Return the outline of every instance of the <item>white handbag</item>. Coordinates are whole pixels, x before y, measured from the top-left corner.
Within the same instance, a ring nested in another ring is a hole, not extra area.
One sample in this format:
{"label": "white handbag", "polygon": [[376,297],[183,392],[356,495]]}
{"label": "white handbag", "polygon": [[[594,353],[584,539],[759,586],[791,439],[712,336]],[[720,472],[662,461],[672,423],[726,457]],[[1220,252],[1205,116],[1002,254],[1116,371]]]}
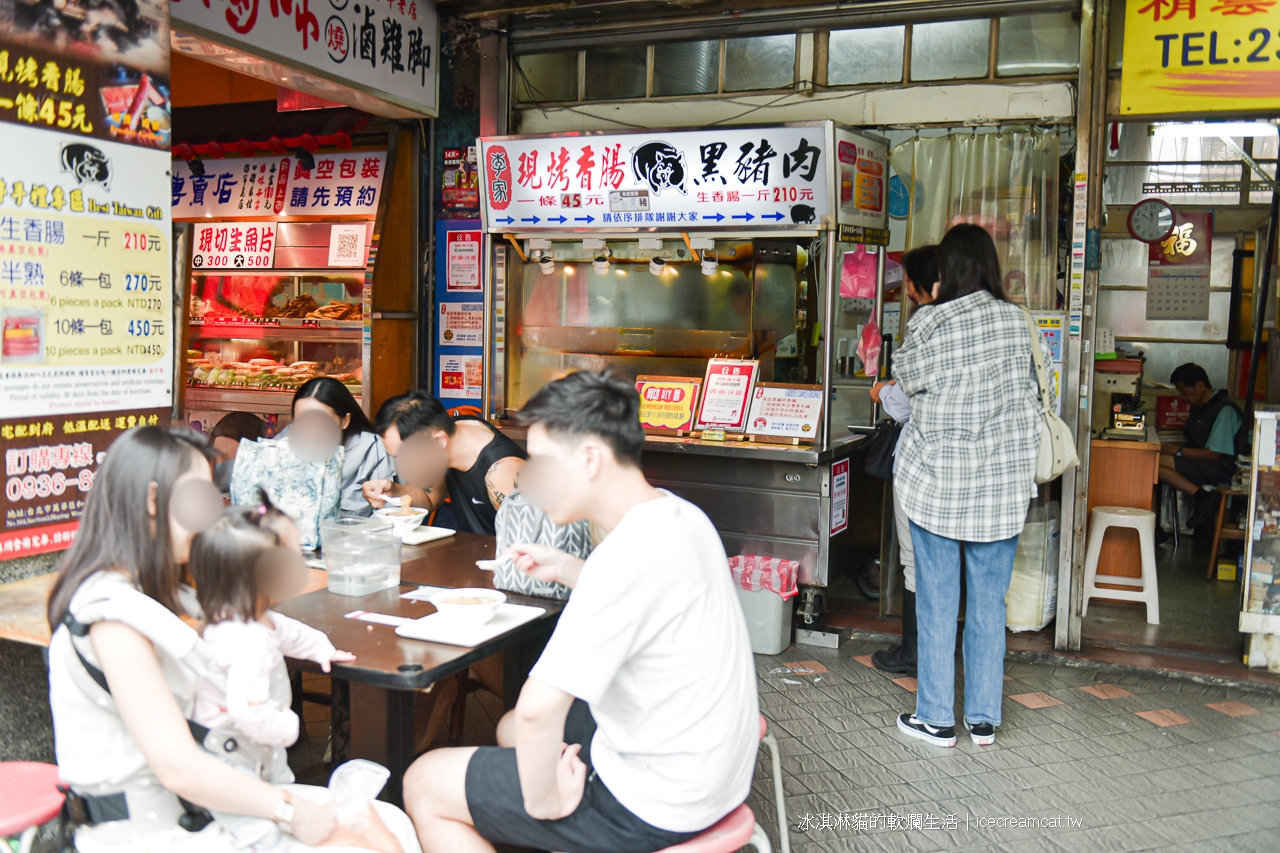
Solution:
{"label": "white handbag", "polygon": [[1075,438],[1067,424],[1055,413],[1050,405],[1049,387],[1041,347],[1041,334],[1030,312],[1023,308],[1032,338],[1031,347],[1039,386],[1041,403],[1041,417],[1040,440],[1036,466],[1035,481],[1038,485],[1058,478],[1069,469],[1079,464],[1079,458],[1076,451]]}

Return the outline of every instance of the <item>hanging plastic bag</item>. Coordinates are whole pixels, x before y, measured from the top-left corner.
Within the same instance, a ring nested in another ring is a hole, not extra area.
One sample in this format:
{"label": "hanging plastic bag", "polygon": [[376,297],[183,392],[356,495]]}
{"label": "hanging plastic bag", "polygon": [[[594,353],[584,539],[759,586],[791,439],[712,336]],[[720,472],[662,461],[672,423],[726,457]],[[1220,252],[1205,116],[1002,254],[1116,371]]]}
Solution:
{"label": "hanging plastic bag", "polygon": [[876,287],[878,259],[876,254],[868,253],[864,245],[859,244],[853,251],[844,253],[842,263],[840,286],[840,296],[844,298],[867,298],[874,299],[876,295]]}
{"label": "hanging plastic bag", "polygon": [[373,802],[384,787],[390,776],[390,770],[374,762],[362,759],[354,759],[346,762],[335,769],[328,784],[339,823],[351,829],[359,828]]}
{"label": "hanging plastic bag", "polygon": [[873,316],[862,329],[860,338],[857,348],[857,354],[863,363],[865,375],[869,377],[876,377],[878,373],[882,339],[876,320]]}
{"label": "hanging plastic bag", "polygon": [[798,577],[799,565],[797,561],[759,555],[736,555],[729,560],[729,565],[735,584],[744,589],[752,591],[766,590],[778,594],[784,601],[798,595]]}

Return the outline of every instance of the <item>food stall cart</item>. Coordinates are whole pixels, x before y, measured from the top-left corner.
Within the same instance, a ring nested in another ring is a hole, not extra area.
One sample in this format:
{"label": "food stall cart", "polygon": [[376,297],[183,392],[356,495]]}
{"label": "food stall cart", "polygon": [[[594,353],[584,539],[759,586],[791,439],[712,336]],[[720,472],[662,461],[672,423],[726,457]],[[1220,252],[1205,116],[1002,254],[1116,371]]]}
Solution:
{"label": "food stall cart", "polygon": [[[883,309],[887,189],[886,140],[822,121],[758,127],[480,139],[484,327],[479,403],[491,421],[514,432],[510,418],[542,385],[574,369],[605,370],[654,386],[653,399],[678,404],[647,424],[644,470],[651,481],[699,505],[717,526],[729,553],[796,560],[802,586],[801,611],[807,624],[819,616],[822,589],[831,578],[879,552],[884,484],[864,475],[860,448],[878,413],[867,392],[875,378]],[[821,414],[773,428],[750,405],[788,396],[819,401]],[[680,381],[698,380],[690,395],[679,389]]]}

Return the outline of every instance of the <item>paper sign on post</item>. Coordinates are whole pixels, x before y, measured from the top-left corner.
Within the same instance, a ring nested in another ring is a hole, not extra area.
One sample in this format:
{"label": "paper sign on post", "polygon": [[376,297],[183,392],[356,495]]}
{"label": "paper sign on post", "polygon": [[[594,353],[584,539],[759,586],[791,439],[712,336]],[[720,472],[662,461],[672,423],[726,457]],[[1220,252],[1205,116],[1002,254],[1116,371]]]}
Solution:
{"label": "paper sign on post", "polygon": [[822,411],[823,393],[820,385],[791,385],[767,383],[758,383],[753,395],[747,425],[747,433],[757,440],[813,443],[817,440],[818,428]]}
{"label": "paper sign on post", "polygon": [[480,243],[481,231],[449,231],[447,238],[447,267],[446,288],[448,292],[479,292],[482,288],[480,276]]}
{"label": "paper sign on post", "polygon": [[705,389],[696,425],[698,430],[715,429],[739,433],[745,429],[751,394],[759,369],[758,360],[711,359],[708,363],[704,384]]}
{"label": "paper sign on post", "polygon": [[636,390],[640,397],[640,422],[643,430],[659,432],[686,432],[692,430],[695,410],[697,406],[702,380],[697,378],[641,375],[636,379]]}
{"label": "paper sign on post", "polygon": [[478,346],[483,345],[483,303],[475,302],[441,302],[439,321],[439,344],[443,346],[457,345]]}

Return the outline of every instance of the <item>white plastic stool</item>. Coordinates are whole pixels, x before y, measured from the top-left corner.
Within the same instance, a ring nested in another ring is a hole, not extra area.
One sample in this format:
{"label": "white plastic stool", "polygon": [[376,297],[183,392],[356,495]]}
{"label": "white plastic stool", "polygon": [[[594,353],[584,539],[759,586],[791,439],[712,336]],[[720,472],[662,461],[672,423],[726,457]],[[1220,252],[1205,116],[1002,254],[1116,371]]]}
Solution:
{"label": "white plastic stool", "polygon": [[[1142,602],[1146,604],[1148,624],[1160,624],[1154,536],[1156,517],[1154,512],[1130,507],[1101,506],[1091,509],[1085,569],[1082,615],[1087,615],[1089,600],[1094,597],[1127,601]],[[1141,578],[1097,574],[1098,561],[1105,532],[1109,527],[1124,527],[1136,530],[1139,536],[1141,559]],[[1131,586],[1142,585],[1140,590],[1101,589],[1096,586],[1098,582]]]}

